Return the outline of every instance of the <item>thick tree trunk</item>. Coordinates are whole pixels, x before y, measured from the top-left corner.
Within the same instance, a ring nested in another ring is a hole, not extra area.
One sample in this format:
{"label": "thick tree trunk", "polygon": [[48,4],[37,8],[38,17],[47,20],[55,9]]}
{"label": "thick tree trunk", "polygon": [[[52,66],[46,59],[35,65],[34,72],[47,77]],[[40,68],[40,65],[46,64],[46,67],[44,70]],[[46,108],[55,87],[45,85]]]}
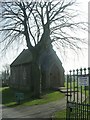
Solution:
{"label": "thick tree trunk", "polygon": [[34,63],[33,61],[32,66],[32,75],[33,89],[33,97],[36,98],[40,98],[40,71],[38,66],[35,61]]}
{"label": "thick tree trunk", "polygon": [[32,85],[33,97],[36,98],[40,98],[40,82],[41,74],[39,73],[41,73],[38,61],[39,60],[39,56],[37,52],[38,51],[31,52],[33,53],[32,69]]}

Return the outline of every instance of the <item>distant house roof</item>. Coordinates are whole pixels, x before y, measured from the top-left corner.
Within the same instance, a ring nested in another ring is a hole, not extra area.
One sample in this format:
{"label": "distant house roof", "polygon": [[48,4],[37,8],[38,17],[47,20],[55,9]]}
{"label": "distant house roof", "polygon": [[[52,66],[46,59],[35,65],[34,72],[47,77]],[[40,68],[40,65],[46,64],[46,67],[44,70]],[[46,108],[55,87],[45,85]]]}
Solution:
{"label": "distant house roof", "polygon": [[11,66],[14,66],[22,64],[29,63],[32,61],[32,56],[31,52],[27,49],[24,49],[16,59],[12,62]]}

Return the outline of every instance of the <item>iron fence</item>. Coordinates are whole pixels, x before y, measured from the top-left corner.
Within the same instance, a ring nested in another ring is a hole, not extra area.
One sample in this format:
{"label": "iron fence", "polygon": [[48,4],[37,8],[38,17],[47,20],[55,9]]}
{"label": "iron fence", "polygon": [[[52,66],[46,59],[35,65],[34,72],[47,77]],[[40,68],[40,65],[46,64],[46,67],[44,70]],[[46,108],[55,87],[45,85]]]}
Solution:
{"label": "iron fence", "polygon": [[66,118],[68,120],[72,119],[72,118],[76,120],[78,119],[79,120],[83,119],[88,120],[90,120],[90,68],[86,69],[87,68],[81,69],[83,68],[75,70],[69,72],[69,74],[67,76],[67,103]]}

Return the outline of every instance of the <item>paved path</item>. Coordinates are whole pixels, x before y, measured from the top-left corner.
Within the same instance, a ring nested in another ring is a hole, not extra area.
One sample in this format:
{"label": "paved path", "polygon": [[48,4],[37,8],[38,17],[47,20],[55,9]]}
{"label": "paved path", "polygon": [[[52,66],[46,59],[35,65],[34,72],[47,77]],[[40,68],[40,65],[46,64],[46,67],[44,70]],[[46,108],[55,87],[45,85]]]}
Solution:
{"label": "paved path", "polygon": [[[1,120],[2,117],[2,105],[0,104],[0,120]],[[1,103],[1,102],[0,102]]]}
{"label": "paved path", "polygon": [[3,105],[2,110],[2,118],[51,118],[54,114],[56,111],[65,109],[66,103],[66,98],[61,99],[63,100],[57,100],[59,101],[52,102],[45,104],[41,105],[29,106],[21,106],[23,107],[20,106],[13,108],[4,107]]}

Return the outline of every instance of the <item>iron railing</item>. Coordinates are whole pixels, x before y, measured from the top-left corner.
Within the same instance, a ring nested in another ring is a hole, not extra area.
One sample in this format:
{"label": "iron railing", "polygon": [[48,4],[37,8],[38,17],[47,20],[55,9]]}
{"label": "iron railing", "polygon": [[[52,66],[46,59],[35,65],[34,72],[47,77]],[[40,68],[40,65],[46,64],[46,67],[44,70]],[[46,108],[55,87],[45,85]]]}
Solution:
{"label": "iron railing", "polygon": [[88,120],[90,120],[90,68],[86,69],[87,68],[81,69],[83,68],[75,70],[69,72],[69,74],[67,76],[67,103],[66,118],[68,120],[72,119],[72,118],[76,120],[78,119],[79,120],[83,119]]}

